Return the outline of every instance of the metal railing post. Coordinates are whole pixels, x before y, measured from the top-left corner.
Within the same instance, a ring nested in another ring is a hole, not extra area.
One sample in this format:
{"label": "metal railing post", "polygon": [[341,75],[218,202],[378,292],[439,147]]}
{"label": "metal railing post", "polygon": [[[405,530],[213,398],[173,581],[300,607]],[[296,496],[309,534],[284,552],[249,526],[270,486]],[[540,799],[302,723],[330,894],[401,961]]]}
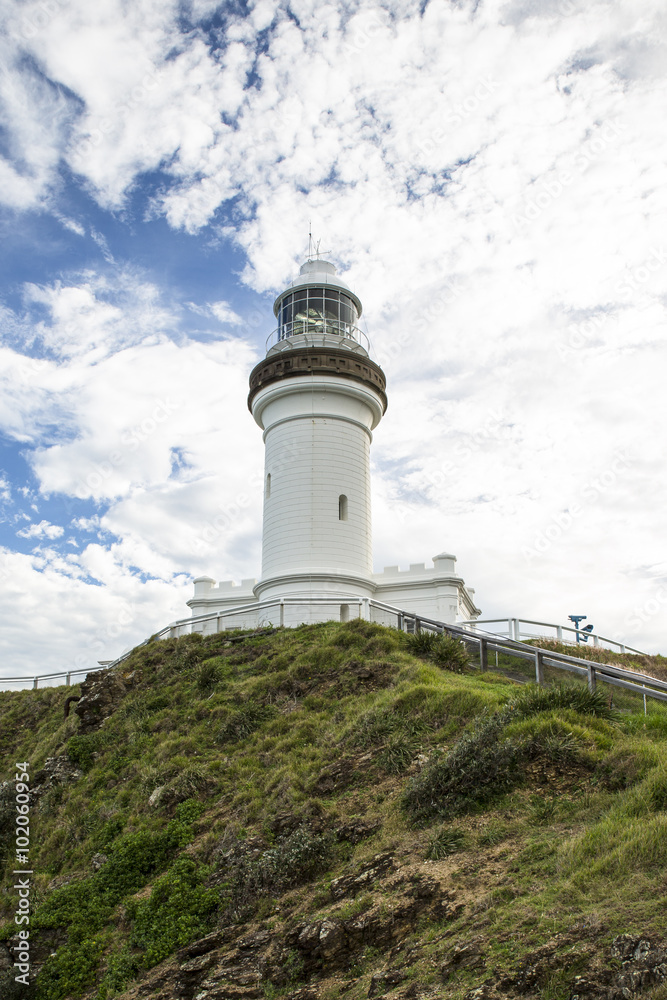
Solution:
{"label": "metal railing post", "polygon": [[520,620],[517,618],[513,619],[514,632],[513,637],[515,641],[520,641]]}
{"label": "metal railing post", "polygon": [[479,652],[480,668],[481,672],[486,672],[488,669],[488,647],[487,640],[480,637],[479,642]]}
{"label": "metal railing post", "polygon": [[556,636],[557,640],[562,642],[563,636],[563,631],[562,626],[558,625],[556,627]]}
{"label": "metal railing post", "polygon": [[68,688],[71,684],[71,673],[67,673],[66,678],[66,686],[68,686]]}
{"label": "metal railing post", "polygon": [[542,662],[543,654],[539,649],[535,651],[535,660],[536,682],[538,686],[542,684],[544,679],[543,674],[543,666]]}
{"label": "metal railing post", "polygon": [[591,693],[595,693],[596,689],[596,671],[594,666],[590,665],[587,669],[588,677],[588,688]]}
{"label": "metal railing post", "polygon": [[39,678],[38,677],[34,677],[33,682],[33,688],[34,690],[38,689],[38,682]]}
{"label": "metal railing post", "polygon": [[421,622],[419,618],[420,617],[415,617],[414,622],[415,620],[415,632],[418,633],[421,631]]}
{"label": "metal railing post", "polygon": [[279,623],[280,627],[284,627],[284,605],[285,603],[284,598],[280,598],[279,615]]}

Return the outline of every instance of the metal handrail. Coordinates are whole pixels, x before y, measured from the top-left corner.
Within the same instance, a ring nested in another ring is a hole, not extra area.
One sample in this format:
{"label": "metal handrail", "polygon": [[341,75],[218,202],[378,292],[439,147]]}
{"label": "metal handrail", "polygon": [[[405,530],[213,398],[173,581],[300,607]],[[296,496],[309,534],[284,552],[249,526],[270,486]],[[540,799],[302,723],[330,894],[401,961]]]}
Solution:
{"label": "metal handrail", "polygon": [[477,644],[479,648],[480,669],[488,669],[488,651],[506,652],[510,655],[533,660],[535,664],[536,683],[541,684],[543,680],[543,666],[552,666],[588,677],[589,690],[595,691],[597,679],[611,685],[618,686],[657,700],[667,701],[667,683],[649,675],[590,660],[585,660],[565,654],[545,650],[514,639],[506,639],[493,633],[482,633],[466,628],[463,623],[457,626],[443,623],[417,616],[408,615],[418,631],[424,626],[433,631],[444,632]]}
{"label": "metal handrail", "polygon": [[[521,633],[521,624],[555,629],[557,641],[567,641],[562,633],[572,633],[578,636],[593,639],[593,647],[599,647],[601,643],[617,647],[621,653],[629,652],[641,655],[649,655],[644,651],[637,649],[626,644],[594,632],[589,632],[569,626],[514,617],[502,617],[504,618],[470,620],[460,623],[473,626],[483,624],[494,624],[506,621],[508,628],[508,637],[518,639]],[[551,638],[548,636],[542,636],[536,633],[529,633],[523,630],[523,635],[528,635],[532,638]]]}
{"label": "metal handrail", "polygon": [[[542,683],[542,666],[551,666],[588,677],[589,688],[595,689],[597,679],[655,699],[667,701],[667,682],[642,673],[543,649],[517,640],[479,629],[479,624],[488,624],[488,621],[451,624],[430,619],[369,598],[332,596],[323,598],[306,597],[278,598],[263,602],[256,602],[177,620],[164,627],[115,660],[99,664],[104,669],[111,669],[126,660],[133,651],[167,635],[178,637],[182,629],[192,630],[193,625],[216,621],[216,631],[225,631],[220,628],[221,621],[248,612],[265,612],[272,608],[278,609],[278,624],[283,625],[285,607],[358,605],[360,616],[370,620],[372,608],[396,617],[396,627],[402,631],[411,625],[417,632],[423,628],[441,633],[445,632],[479,648],[480,669],[488,669],[488,652],[500,652],[534,661],[537,684]],[[0,678],[0,682],[31,682],[36,689],[39,681],[65,676],[67,686],[72,676],[90,673],[86,668],[32,677],[12,678]],[[548,623],[528,622],[543,625]]]}
{"label": "metal handrail", "polygon": [[289,342],[295,337],[303,338],[313,346],[331,346],[331,341],[324,342],[324,338],[334,337],[341,342],[340,346],[345,349],[344,340],[354,341],[370,354],[370,341],[366,334],[356,326],[335,320],[329,320],[324,318],[320,320],[297,320],[287,323],[276,329],[266,338],[266,351],[279,344],[284,345],[285,350],[292,349],[294,345]]}

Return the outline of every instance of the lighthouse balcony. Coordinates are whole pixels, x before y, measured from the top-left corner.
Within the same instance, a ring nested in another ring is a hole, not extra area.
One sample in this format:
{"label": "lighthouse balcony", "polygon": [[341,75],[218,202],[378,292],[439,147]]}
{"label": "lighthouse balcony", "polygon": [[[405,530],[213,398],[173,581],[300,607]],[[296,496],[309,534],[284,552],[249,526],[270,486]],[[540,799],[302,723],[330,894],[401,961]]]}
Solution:
{"label": "lighthouse balcony", "polygon": [[366,356],[370,354],[370,342],[365,333],[357,327],[339,320],[322,319],[318,321],[303,321],[299,320],[283,324],[269,335],[266,342],[267,356],[299,348],[310,347],[326,347],[346,350]]}

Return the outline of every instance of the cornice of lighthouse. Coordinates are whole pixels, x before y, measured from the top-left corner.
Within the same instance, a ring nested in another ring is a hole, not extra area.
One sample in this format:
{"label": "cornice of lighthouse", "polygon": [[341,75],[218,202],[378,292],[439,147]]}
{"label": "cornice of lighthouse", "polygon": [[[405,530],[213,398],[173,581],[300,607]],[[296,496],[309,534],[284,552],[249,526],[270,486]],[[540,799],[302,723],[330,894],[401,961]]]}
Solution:
{"label": "cornice of lighthouse", "polygon": [[350,352],[342,349],[296,348],[284,354],[269,356],[256,365],[250,376],[250,392],[248,398],[248,407],[253,413],[253,402],[258,393],[267,386],[283,380],[306,376],[332,376],[362,383],[371,388],[380,397],[383,415],[387,408],[386,378],[380,366],[368,358],[350,354]]}

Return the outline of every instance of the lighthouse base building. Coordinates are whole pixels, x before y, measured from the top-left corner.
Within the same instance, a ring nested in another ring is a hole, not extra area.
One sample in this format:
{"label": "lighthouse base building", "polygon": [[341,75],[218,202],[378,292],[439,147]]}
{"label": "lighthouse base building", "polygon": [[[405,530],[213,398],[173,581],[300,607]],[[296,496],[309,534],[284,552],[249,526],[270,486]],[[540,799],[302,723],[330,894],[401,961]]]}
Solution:
{"label": "lighthouse base building", "polygon": [[362,309],[360,300],[337,275],[334,265],[316,258],[304,264],[298,277],[273,303],[278,326],[268,339],[266,357],[251,371],[248,407],[264,435],[265,453],[262,571],[260,580],[216,583],[210,576],[196,579],[194,597],[187,602],[195,619],[193,627],[203,632],[271,623],[288,625],[361,616],[378,621],[395,621],[395,610],[448,623],[478,617],[472,591],[456,573],[455,557],[444,553],[433,557],[433,565],[415,564],[405,571],[394,565],[375,575],[372,569],[370,450],[372,434],[388,407],[384,371],[370,358],[367,339],[357,325]]}

